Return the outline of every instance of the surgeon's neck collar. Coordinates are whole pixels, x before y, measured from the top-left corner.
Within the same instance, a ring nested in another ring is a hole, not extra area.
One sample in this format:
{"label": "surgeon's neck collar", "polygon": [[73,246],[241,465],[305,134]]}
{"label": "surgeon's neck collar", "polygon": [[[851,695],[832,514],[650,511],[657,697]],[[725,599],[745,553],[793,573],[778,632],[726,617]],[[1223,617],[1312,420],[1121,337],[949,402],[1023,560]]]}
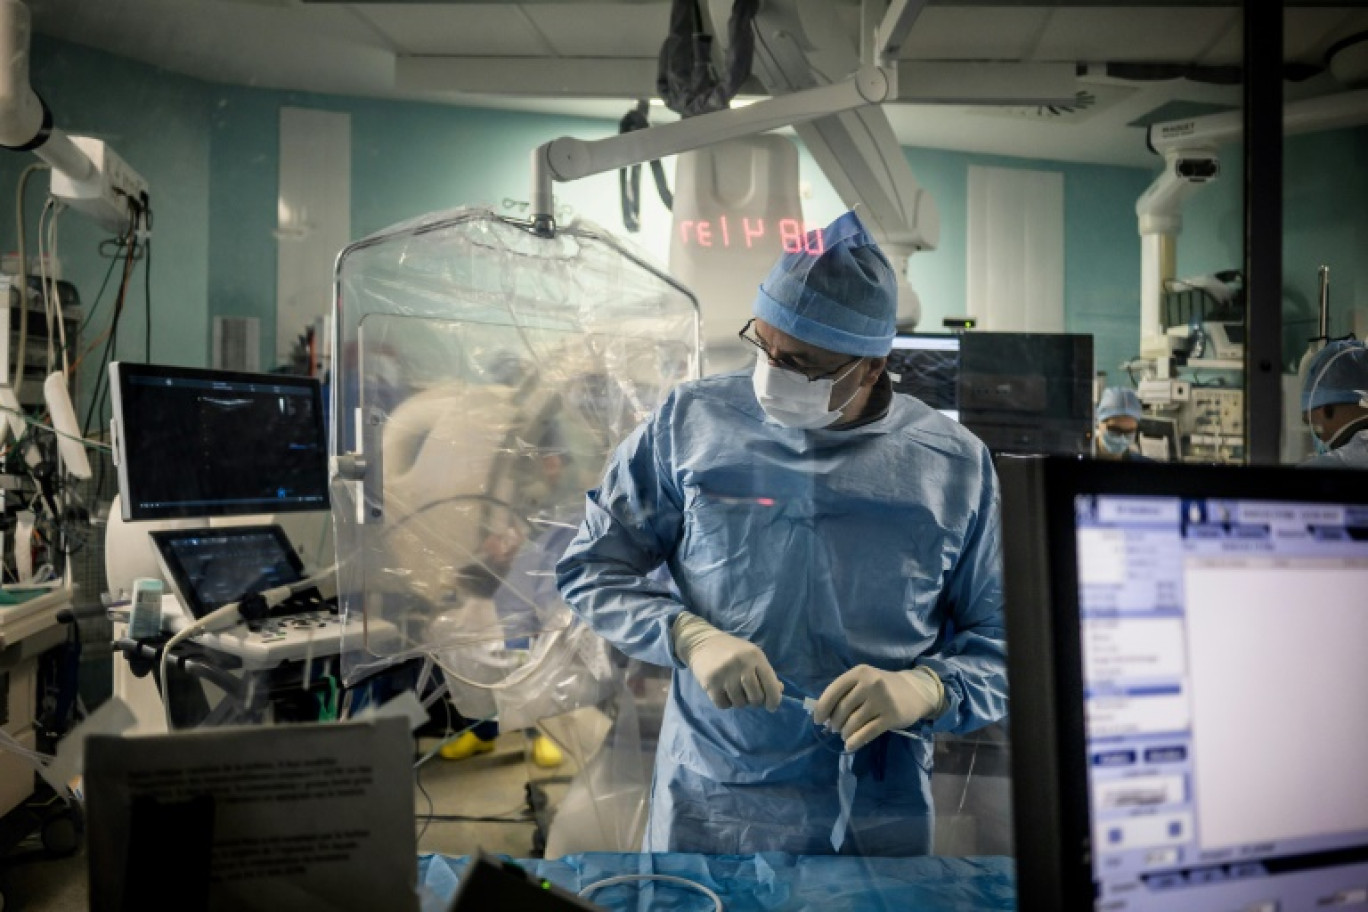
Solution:
{"label": "surgeon's neck collar", "polygon": [[887,415],[890,409],[893,395],[890,379],[886,368],[875,382],[860,414],[849,422],[834,425],[830,430],[843,431],[856,429],[878,421]]}

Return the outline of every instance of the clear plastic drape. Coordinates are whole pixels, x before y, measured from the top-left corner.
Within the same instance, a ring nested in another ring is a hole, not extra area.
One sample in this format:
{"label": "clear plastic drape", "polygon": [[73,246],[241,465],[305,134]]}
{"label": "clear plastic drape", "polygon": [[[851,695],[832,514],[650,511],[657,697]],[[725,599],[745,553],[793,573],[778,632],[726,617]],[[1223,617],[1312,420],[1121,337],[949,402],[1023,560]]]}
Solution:
{"label": "clear plastic drape", "polygon": [[554,566],[582,518],[584,494],[597,483],[611,449],[680,381],[698,375],[698,307],[690,294],[618,241],[592,226],[575,223],[547,239],[488,211],[470,209],[433,215],[386,230],[346,248],[337,264],[330,442],[341,611],[364,620],[365,633],[344,644],[343,673],[346,683],[416,655],[439,665],[458,709],[470,719],[498,715],[510,727],[601,701],[613,677],[608,647],[574,619],[555,591]]}

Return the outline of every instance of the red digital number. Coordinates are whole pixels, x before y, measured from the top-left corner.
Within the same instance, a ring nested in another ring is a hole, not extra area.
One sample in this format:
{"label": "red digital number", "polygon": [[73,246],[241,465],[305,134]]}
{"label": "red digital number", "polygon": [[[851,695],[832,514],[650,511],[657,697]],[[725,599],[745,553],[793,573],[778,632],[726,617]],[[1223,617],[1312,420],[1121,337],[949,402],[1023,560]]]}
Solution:
{"label": "red digital number", "polygon": [[757,219],[753,220],[748,217],[743,217],[743,230],[745,237],[747,249],[753,246],[753,240],[764,236],[765,227],[763,219]]}
{"label": "red digital number", "polygon": [[814,256],[820,256],[824,251],[824,241],[820,226],[817,226],[805,223],[804,227],[805,231],[804,246],[807,253]]}
{"label": "red digital number", "polygon": [[722,247],[730,247],[729,234],[726,215],[722,215],[719,220],[722,239]]}
{"label": "red digital number", "polygon": [[778,224],[782,247],[785,253],[796,253],[805,249],[802,228],[799,222],[794,219],[781,219]]}
{"label": "red digital number", "polygon": [[696,234],[697,242],[700,246],[707,247],[712,247],[712,234],[710,222],[700,221],[696,223]]}

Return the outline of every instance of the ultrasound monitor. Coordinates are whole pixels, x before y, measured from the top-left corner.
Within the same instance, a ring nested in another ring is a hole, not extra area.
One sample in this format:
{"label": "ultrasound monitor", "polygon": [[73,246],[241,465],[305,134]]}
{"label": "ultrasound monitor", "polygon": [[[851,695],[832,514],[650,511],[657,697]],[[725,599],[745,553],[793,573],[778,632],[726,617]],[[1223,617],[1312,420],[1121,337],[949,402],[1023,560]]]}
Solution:
{"label": "ultrasound monitor", "polygon": [[1022,911],[1091,908],[1113,912],[1316,909],[1361,904],[1368,885],[1368,661],[1368,487],[1345,484],[1343,474],[1279,468],[1248,468],[1001,457],[997,462],[1001,480],[1019,906]]}
{"label": "ultrasound monitor", "polygon": [[154,531],[149,533],[165,571],[182,602],[196,618],[202,618],[216,609],[247,595],[299,582],[302,578],[302,563],[281,528],[275,525]]}
{"label": "ultrasound monitor", "polygon": [[892,383],[894,391],[911,395],[955,421],[959,419],[958,389],[960,336],[944,334],[908,334],[895,335],[888,359],[887,371],[898,378]]}
{"label": "ultrasound monitor", "polygon": [[328,509],[327,453],[320,386],[314,378],[283,375],[254,374],[118,362],[109,366],[114,409],[111,429],[124,520],[266,514]]}

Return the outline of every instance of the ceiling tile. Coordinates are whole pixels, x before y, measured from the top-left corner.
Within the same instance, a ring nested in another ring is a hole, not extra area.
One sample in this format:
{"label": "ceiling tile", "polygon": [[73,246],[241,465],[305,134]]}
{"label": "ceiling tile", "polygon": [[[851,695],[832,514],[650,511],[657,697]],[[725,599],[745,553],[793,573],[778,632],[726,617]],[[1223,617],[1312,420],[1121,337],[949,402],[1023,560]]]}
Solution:
{"label": "ceiling tile", "polygon": [[1066,60],[1100,62],[1113,61],[1191,61],[1224,33],[1234,17],[1238,21],[1239,11],[1227,9],[1129,8],[1056,9],[1037,47],[1035,59],[1046,61]]}
{"label": "ceiling tile", "polygon": [[526,14],[558,55],[573,57],[656,57],[669,31],[669,3],[573,3],[569,4],[523,4]]}
{"label": "ceiling tile", "polygon": [[517,4],[503,3],[416,4],[366,4],[353,7],[393,42],[397,53],[412,55],[537,56],[548,54],[549,48]]}
{"label": "ceiling tile", "polygon": [[918,17],[904,43],[901,56],[908,59],[943,60],[1019,60],[1029,50],[1051,11],[1042,9],[977,7],[967,8],[930,6]]}

